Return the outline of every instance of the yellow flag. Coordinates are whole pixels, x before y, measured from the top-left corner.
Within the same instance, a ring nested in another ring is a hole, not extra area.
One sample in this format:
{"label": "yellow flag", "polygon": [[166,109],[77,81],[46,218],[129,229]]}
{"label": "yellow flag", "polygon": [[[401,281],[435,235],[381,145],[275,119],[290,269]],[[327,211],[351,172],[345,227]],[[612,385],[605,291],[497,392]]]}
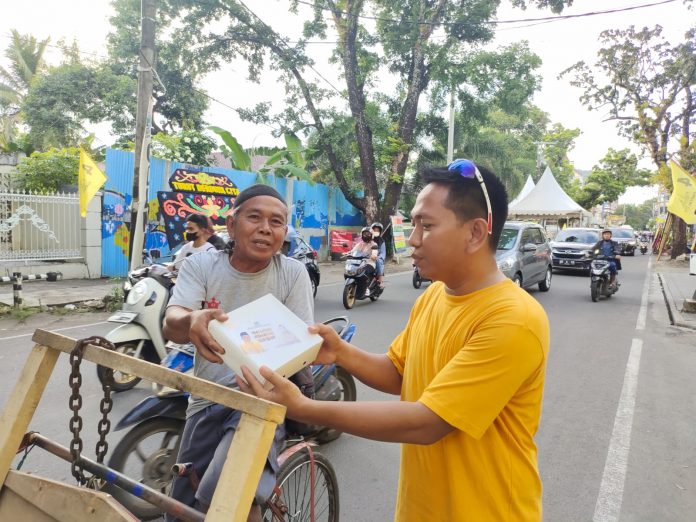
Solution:
{"label": "yellow flag", "polygon": [[80,154],[78,182],[79,186],[79,191],[80,213],[82,217],[86,217],[88,203],[91,200],[107,179],[106,175],[102,172],[96,164],[86,152],[81,149]]}
{"label": "yellow flag", "polygon": [[682,219],[688,224],[696,224],[696,179],[692,176],[674,161],[670,161],[671,173],[672,173],[673,191],[667,206],[668,211]]}

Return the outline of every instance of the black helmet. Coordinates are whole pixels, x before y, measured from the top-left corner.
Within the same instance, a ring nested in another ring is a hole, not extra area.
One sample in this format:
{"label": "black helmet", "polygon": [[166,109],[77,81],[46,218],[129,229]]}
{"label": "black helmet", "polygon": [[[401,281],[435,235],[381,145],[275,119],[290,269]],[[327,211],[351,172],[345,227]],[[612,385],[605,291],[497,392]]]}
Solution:
{"label": "black helmet", "polygon": [[376,227],[378,227],[380,231],[380,234],[383,233],[384,229],[383,225],[379,222],[375,222],[371,225],[370,229],[372,229]]}

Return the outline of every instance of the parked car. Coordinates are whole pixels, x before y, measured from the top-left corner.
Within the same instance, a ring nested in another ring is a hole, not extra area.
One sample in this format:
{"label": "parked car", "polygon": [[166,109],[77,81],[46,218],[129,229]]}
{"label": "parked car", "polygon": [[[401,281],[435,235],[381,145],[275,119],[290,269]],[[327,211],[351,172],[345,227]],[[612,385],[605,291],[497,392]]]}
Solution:
{"label": "parked car", "polygon": [[551,284],[552,271],[551,256],[551,249],[544,230],[538,225],[531,222],[505,222],[496,253],[496,258],[498,266],[503,273],[521,287],[527,287],[538,284],[541,291],[549,291]]}
{"label": "parked car", "polygon": [[600,234],[601,230],[594,228],[567,228],[559,231],[554,239],[551,243],[553,268],[565,270],[584,271],[589,272],[590,268],[591,258],[585,255],[600,238]]}
{"label": "parked car", "polygon": [[621,255],[625,255],[634,256],[638,244],[637,241],[635,231],[631,228],[627,226],[623,226],[618,228],[611,228],[612,234],[612,239],[617,242],[621,250],[620,251]]}

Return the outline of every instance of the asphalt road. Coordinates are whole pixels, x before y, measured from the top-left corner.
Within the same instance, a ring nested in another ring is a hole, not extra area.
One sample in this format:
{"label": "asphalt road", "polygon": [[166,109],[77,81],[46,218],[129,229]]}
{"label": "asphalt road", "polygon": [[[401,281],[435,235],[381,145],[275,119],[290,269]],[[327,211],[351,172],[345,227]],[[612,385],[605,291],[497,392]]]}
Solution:
{"label": "asphalt road", "polygon": [[[692,521],[696,512],[696,349],[696,332],[669,327],[663,297],[648,265],[648,257],[624,258],[620,292],[609,300],[591,303],[587,276],[555,274],[548,294],[533,289],[529,292],[542,303],[550,318],[552,335],[542,419],[537,439],[544,492],[544,520],[549,521]],[[332,460],[340,482],[342,521],[386,521],[392,518],[399,462],[399,445],[372,442],[345,435],[320,449]],[[407,272],[389,277],[387,289],[378,302],[360,301],[348,315],[359,327],[353,342],[375,353],[383,352],[404,324],[413,301],[422,291],[411,287],[411,274]],[[103,313],[36,320],[21,329],[0,320],[0,408],[5,403],[31,345],[29,334],[35,328],[70,328],[62,332],[76,338],[108,331]],[[61,357],[31,427],[66,445],[69,441],[67,397],[68,357]],[[85,426],[83,430],[87,455],[93,455],[100,391],[93,367],[85,362]],[[68,464],[35,448],[23,468],[53,478],[71,481]],[[346,313],[341,304],[341,284],[320,286],[316,302],[316,316],[319,321]],[[112,419],[117,420],[150,389],[143,383],[136,389],[116,396]],[[358,384],[359,400],[394,400]],[[118,441],[121,433],[113,433],[109,440],[112,445]]]}

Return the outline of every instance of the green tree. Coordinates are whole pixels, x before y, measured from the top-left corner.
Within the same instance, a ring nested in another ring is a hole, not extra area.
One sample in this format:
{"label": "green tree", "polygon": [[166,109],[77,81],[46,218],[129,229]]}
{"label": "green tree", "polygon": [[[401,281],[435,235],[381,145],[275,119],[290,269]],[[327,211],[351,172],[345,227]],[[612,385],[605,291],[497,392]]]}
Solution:
{"label": "green tree", "polygon": [[[160,132],[175,133],[181,129],[201,131],[204,125],[203,114],[208,106],[208,100],[199,86],[201,76],[212,70],[212,64],[208,58],[194,55],[189,49],[187,33],[171,31],[171,22],[177,11],[172,12],[166,2],[158,2],[156,20],[156,61],[153,65],[157,74],[153,87],[154,104],[153,109],[153,135]],[[116,75],[137,78],[139,61],[141,0],[112,0],[112,6],[116,14],[110,19],[112,30],[107,39],[107,47],[109,55],[108,65]]]}
{"label": "green tree", "polygon": [[40,192],[52,192],[63,190],[66,186],[77,185],[78,177],[80,149],[76,147],[58,149],[52,148],[44,152],[34,152],[28,157],[22,159],[17,167],[19,174],[18,181],[22,189]]}
{"label": "green tree", "polygon": [[209,156],[216,146],[215,140],[202,133],[194,130],[186,130],[173,134],[166,134],[161,132],[152,137],[151,153],[154,157],[196,165],[209,166]]}
{"label": "green tree", "polygon": [[[604,45],[593,68],[580,61],[561,74],[571,76],[571,84],[584,90],[580,100],[591,110],[609,111],[609,118],[616,121],[620,133],[641,146],[648,153],[658,170],[658,180],[667,187],[672,187],[667,162],[672,149],[687,169],[696,169],[693,140],[695,131],[692,124],[696,115],[696,101],[693,96],[696,85],[696,29],[689,30],[680,44],[672,45],[665,40],[660,26],[638,30],[632,26],[625,30],[611,30],[601,33],[600,42]],[[686,228],[683,220],[675,216],[672,230],[674,247],[672,251],[673,258],[685,251],[686,243]],[[675,152],[673,143],[679,148]]]}
{"label": "green tree", "polygon": [[34,81],[22,105],[25,122],[29,126],[31,142],[38,149],[72,146],[77,145],[87,133],[84,127],[87,122],[97,123],[106,120],[112,122],[114,130],[123,132],[134,127],[135,97],[135,80],[115,73],[107,66],[95,65],[71,62],[52,68]]}
{"label": "green tree", "polygon": [[644,186],[650,184],[654,173],[646,169],[637,168],[638,158],[626,148],[619,151],[610,148],[599,164],[594,166],[584,185],[578,192],[576,201],[583,207],[588,208],[602,203],[616,201],[627,188],[633,186]]}
{"label": "green tree", "polygon": [[[314,133],[314,140],[346,198],[365,213],[367,218],[384,220],[395,211],[411,155],[416,144],[420,101],[429,88],[441,84],[451,87],[452,73],[476,46],[490,40],[494,34],[489,21],[495,16],[498,3],[485,0],[450,2],[443,0],[313,0],[313,18],[306,22],[303,36],[298,43],[291,43],[248,10],[244,4],[231,0],[221,3],[170,0],[166,3],[178,13],[176,23],[189,38],[188,47],[195,55],[221,63],[233,56],[242,56],[247,60],[250,79],[257,79],[266,63],[279,72],[279,79],[286,87],[286,109],[280,114],[270,115],[266,106],[247,114],[256,121],[273,121],[282,128]],[[333,58],[341,69],[342,89],[333,86],[331,90],[309,79],[313,62],[307,43],[309,39],[326,39],[330,23],[338,36]],[[356,192],[348,175],[350,166],[342,152],[354,149],[359,162],[362,196]],[[387,71],[396,77],[398,86],[394,93],[376,91],[380,75]],[[514,1],[521,8],[529,4],[560,10],[569,0]],[[390,131],[381,148],[375,141],[376,133],[372,121],[385,122]],[[327,100],[337,94],[348,104],[349,114],[341,113]],[[347,148],[342,132],[347,127],[352,127],[351,146]],[[227,20],[225,27],[205,25],[210,21]]]}
{"label": "green tree", "polygon": [[656,201],[654,198],[637,205],[620,205],[617,209],[617,214],[626,216],[626,224],[630,225],[635,230],[646,230],[650,228],[649,224],[653,216],[653,206]]}
{"label": "green tree", "polygon": [[1,143],[3,150],[11,150],[15,132],[15,127],[19,120],[19,114],[22,102],[34,80],[43,70],[45,66],[43,56],[48,40],[39,41],[30,35],[21,35],[17,30],[11,30],[11,42],[4,52],[5,57],[9,60],[9,69],[0,67],[0,125],[2,129],[2,136]]}

